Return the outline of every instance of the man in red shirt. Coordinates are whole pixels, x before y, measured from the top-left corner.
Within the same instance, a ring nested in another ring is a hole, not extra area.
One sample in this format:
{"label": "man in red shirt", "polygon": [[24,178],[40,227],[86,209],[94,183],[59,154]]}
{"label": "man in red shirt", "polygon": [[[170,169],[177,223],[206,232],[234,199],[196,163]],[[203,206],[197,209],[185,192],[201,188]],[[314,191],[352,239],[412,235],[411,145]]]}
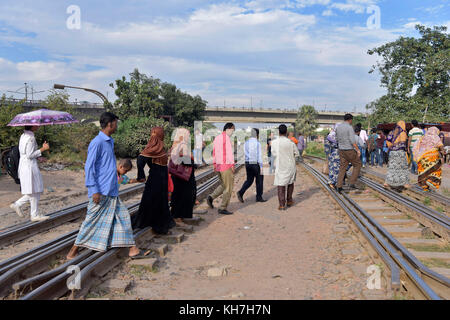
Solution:
{"label": "man in red shirt", "polygon": [[213,200],[222,195],[222,202],[218,210],[218,213],[228,215],[233,213],[226,210],[231,198],[233,190],[235,166],[234,158],[233,145],[230,138],[234,134],[235,127],[233,123],[227,123],[224,127],[222,134],[216,137],[213,143],[213,161],[214,169],[218,174],[221,184],[211,195],[207,197],[207,203],[210,208],[214,208],[213,204]]}

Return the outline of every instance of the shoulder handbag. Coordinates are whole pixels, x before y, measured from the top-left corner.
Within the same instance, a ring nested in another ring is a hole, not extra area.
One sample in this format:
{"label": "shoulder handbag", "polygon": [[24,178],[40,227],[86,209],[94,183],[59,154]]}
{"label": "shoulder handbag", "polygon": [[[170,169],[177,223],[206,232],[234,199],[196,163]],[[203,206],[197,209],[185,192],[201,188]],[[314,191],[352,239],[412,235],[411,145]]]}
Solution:
{"label": "shoulder handbag", "polygon": [[189,181],[193,168],[192,166],[187,166],[182,164],[176,165],[171,159],[168,166],[168,170],[171,175],[183,180],[188,181]]}

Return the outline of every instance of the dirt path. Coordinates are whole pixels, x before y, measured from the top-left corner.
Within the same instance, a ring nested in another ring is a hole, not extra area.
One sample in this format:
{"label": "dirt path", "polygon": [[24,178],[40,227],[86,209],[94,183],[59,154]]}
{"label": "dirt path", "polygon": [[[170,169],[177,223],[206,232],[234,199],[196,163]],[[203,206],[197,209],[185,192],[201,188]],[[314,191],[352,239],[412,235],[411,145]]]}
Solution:
{"label": "dirt path", "polygon": [[[380,290],[367,290],[366,285],[368,276],[365,269],[373,263],[351,230],[341,211],[336,211],[335,206],[310,176],[299,169],[294,193],[296,206],[282,212],[277,210],[276,190],[273,186],[273,176],[266,176],[264,182],[266,203],[255,203],[255,186],[251,187],[244,196],[245,203],[241,204],[234,193],[228,210],[235,211],[233,216],[219,216],[216,209],[209,209],[209,213],[202,217],[206,220],[181,244],[173,245],[167,255],[157,261],[158,272],[145,271],[136,273],[125,264],[107,276],[115,280],[135,283],[131,290],[123,294],[92,291],[91,296],[115,299],[331,299],[384,299],[388,297],[385,286]],[[219,277],[208,277],[208,270],[214,267],[227,269],[227,275]],[[245,179],[245,171],[241,170],[235,180],[234,192],[239,189]]]}

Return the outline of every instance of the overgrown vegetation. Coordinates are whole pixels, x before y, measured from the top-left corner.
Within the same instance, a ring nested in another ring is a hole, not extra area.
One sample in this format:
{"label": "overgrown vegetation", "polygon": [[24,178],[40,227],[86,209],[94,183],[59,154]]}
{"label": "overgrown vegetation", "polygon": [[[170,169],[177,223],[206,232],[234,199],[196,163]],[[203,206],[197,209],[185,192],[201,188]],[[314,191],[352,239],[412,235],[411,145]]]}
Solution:
{"label": "overgrown vegetation", "polygon": [[129,81],[124,77],[115,81],[115,85],[111,83],[110,86],[115,89],[115,93],[118,98],[110,109],[115,113],[123,120],[134,117],[143,117],[151,119],[157,119],[163,116],[171,120],[174,126],[186,126],[193,127],[195,121],[202,120],[207,103],[198,95],[194,97],[180,90],[173,84],[167,83],[141,73],[136,68],[130,75]]}
{"label": "overgrown vegetation", "polygon": [[317,142],[308,142],[307,148],[305,149],[306,155],[316,156],[319,157],[324,158],[326,157],[323,143]]}
{"label": "overgrown vegetation", "polygon": [[[184,126],[193,128],[195,121],[202,120],[207,103],[199,96],[193,96],[181,91],[174,85],[140,73],[136,68],[130,75],[129,81],[124,77],[115,81],[115,87],[118,98],[113,105],[107,107],[119,116],[120,120],[117,132],[112,136],[115,140],[115,150],[118,157],[137,157],[149,140],[152,127],[159,126],[164,127],[166,147],[170,147],[173,128]],[[35,133],[37,142],[39,146],[45,141],[49,142],[50,150],[44,154],[50,163],[56,162],[65,164],[73,169],[82,168],[87,156],[87,150],[90,142],[98,133],[100,129],[92,123],[77,123],[79,124],[47,126],[41,128]],[[6,125],[18,114],[26,112],[21,104],[9,105],[4,95],[0,100],[0,151],[17,145],[24,128],[22,127],[13,128]],[[63,90],[52,90],[45,100],[43,107],[53,110],[68,112],[78,119],[85,117],[70,106],[68,93]],[[214,126],[208,124],[203,124],[203,131]],[[190,130],[193,139],[193,129]]]}
{"label": "overgrown vegetation", "polygon": [[160,126],[165,129],[165,141],[166,145],[170,145],[170,142],[172,129],[168,123],[161,119],[148,118],[144,117],[138,117],[134,116],[120,122],[117,131],[113,136],[115,140],[115,147],[116,155],[122,158],[129,157],[133,158],[137,157],[147,144],[150,137],[151,129],[153,127]]}
{"label": "overgrown vegetation", "polygon": [[368,51],[369,55],[378,55],[382,59],[370,70],[370,74],[377,69],[381,75],[381,86],[387,89],[387,94],[372,102],[365,107],[373,113],[371,119],[373,123],[394,122],[400,120],[423,119],[426,112],[426,121],[447,121],[450,116],[450,68],[450,36],[445,26],[429,28],[422,25],[415,25],[420,37],[401,37],[397,40]]}

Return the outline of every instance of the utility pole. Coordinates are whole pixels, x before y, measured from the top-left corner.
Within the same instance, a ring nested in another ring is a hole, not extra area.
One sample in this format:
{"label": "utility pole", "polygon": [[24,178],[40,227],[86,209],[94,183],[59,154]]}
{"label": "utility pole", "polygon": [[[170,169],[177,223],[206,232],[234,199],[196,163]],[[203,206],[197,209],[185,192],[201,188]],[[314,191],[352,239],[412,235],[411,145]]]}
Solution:
{"label": "utility pole", "polygon": [[23,83],[25,84],[25,101],[28,101],[28,88],[27,83]]}

